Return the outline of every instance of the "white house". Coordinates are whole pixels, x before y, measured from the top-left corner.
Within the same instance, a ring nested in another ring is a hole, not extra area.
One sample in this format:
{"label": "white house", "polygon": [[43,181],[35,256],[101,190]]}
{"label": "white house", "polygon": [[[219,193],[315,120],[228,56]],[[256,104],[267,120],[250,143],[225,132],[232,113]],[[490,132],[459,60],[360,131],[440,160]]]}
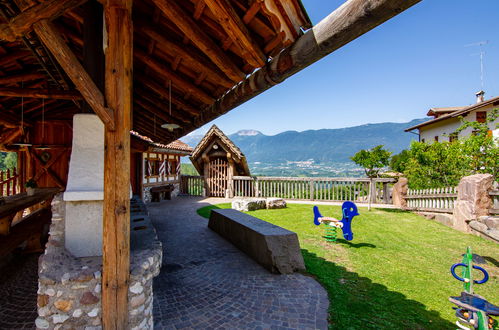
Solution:
{"label": "white house", "polygon": [[[477,99],[476,103],[470,106],[458,107],[431,108],[426,115],[434,117],[432,119],[404,130],[407,132],[412,131],[417,129],[419,133],[419,141],[424,142],[441,141],[451,141],[472,134],[472,129],[468,128],[458,134],[454,132],[462,125],[461,118],[470,121],[485,122],[489,112],[495,109],[499,108],[499,97],[495,97],[488,100],[484,100],[484,91],[476,93]],[[499,123],[499,118],[493,122],[488,124],[490,130],[494,137],[499,138],[499,130],[497,127]]]}

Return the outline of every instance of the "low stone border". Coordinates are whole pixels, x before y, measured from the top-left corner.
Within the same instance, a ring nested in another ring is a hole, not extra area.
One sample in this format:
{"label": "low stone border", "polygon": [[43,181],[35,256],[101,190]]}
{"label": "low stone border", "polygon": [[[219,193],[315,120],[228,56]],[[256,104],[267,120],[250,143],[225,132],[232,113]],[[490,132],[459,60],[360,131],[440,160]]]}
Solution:
{"label": "low stone border", "polygon": [[232,202],[231,207],[236,210],[244,212],[257,210],[260,209],[277,209],[286,208],[287,205],[284,199],[280,198],[235,198]]}

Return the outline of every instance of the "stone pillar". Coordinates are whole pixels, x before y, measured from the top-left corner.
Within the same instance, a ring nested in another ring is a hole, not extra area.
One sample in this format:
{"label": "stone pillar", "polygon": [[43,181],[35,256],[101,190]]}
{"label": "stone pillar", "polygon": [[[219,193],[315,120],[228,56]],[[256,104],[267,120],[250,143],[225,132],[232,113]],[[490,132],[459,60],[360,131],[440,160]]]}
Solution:
{"label": "stone pillar", "polygon": [[73,139],[67,186],[64,196],[66,217],[65,230],[65,245],[67,250],[76,257],[102,256],[102,226],[104,187],[104,125],[96,114],[76,114],[73,119]]}
{"label": "stone pillar", "polygon": [[397,207],[404,208],[408,207],[407,206],[407,202],[406,198],[408,189],[408,179],[404,177],[400,177],[397,182],[393,187],[392,193],[392,197],[393,205]]}
{"label": "stone pillar", "polygon": [[471,232],[468,223],[471,221],[476,220],[481,216],[488,215],[489,210],[492,206],[492,201],[488,193],[492,188],[494,179],[492,174],[477,174],[462,178],[458,186],[458,195],[456,203],[454,205],[454,210],[453,214],[455,221],[454,228],[464,232]]}

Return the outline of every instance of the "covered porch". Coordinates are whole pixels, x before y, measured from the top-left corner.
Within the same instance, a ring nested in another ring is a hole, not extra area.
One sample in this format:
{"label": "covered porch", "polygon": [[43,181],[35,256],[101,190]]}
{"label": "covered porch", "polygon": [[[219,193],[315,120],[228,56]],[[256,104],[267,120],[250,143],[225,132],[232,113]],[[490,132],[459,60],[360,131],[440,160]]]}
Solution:
{"label": "covered porch", "polygon": [[[73,278],[70,270],[57,277],[40,278],[47,285],[60,286],[74,280],[90,282],[91,290],[78,295],[79,304],[91,305],[84,316],[91,326],[118,329],[153,326],[149,314],[139,321],[133,307],[142,295],[134,281],[135,271],[141,267],[146,271],[160,258],[154,245],[152,254],[133,254],[131,239],[135,231],[134,216],[143,211],[130,199],[132,168],[130,134],[131,129],[155,141],[167,144],[244,103],[420,1],[383,0],[379,1],[350,0],[313,28],[300,1],[293,0],[251,1],[230,0],[177,2],[169,0],[135,1],[102,1],[62,0],[39,1],[10,0],[0,3],[1,70],[0,85],[0,150],[18,152],[20,185],[35,177],[41,188],[55,187],[67,194],[70,186],[71,197],[56,196],[52,205],[52,226],[50,240],[42,260],[46,273],[56,270],[58,261],[62,267],[79,267],[78,277]],[[49,301],[57,309],[39,317],[38,328],[70,327],[82,314],[71,309],[76,299],[59,299],[57,290],[47,287],[49,294],[42,294],[37,305],[43,309]],[[78,157],[87,161],[75,162],[76,131],[72,121],[75,116],[94,116],[93,124],[84,124],[80,130],[92,141],[92,153]],[[92,252],[71,253],[64,250],[77,240],[91,242]],[[279,287],[288,275],[275,282],[263,276],[262,281]],[[252,274],[252,267],[243,260],[233,259]],[[71,235],[67,235],[68,219],[77,225]],[[178,251],[183,242],[173,241],[172,251]],[[183,214],[192,214],[192,208],[182,206]],[[70,213],[64,202],[76,203]],[[72,162],[76,170],[71,181]],[[55,251],[65,258],[52,257]],[[234,276],[248,276],[245,271]],[[75,286],[75,290],[89,289]],[[206,266],[195,265],[198,270]],[[77,325],[86,324],[79,319]],[[85,234],[77,235],[84,228]]]}

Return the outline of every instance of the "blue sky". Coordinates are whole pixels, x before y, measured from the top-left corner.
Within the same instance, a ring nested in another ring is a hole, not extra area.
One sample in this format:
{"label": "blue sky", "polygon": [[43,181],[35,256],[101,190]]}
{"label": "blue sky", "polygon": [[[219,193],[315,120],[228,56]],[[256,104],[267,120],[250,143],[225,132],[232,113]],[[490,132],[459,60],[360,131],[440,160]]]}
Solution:
{"label": "blue sky", "polygon": [[[481,90],[480,73],[480,47],[468,45],[482,41],[488,41],[484,48],[484,87],[486,99],[499,95],[499,22],[497,15],[499,8],[499,0],[424,0],[417,5],[350,43],[280,84],[197,130],[193,134],[203,134],[214,123],[228,134],[244,129],[255,129],[272,136],[283,131],[346,127],[379,122],[404,122],[424,117],[428,109],[433,107],[469,105],[475,102],[474,92]],[[344,2],[336,0],[302,0],[314,25]]]}

